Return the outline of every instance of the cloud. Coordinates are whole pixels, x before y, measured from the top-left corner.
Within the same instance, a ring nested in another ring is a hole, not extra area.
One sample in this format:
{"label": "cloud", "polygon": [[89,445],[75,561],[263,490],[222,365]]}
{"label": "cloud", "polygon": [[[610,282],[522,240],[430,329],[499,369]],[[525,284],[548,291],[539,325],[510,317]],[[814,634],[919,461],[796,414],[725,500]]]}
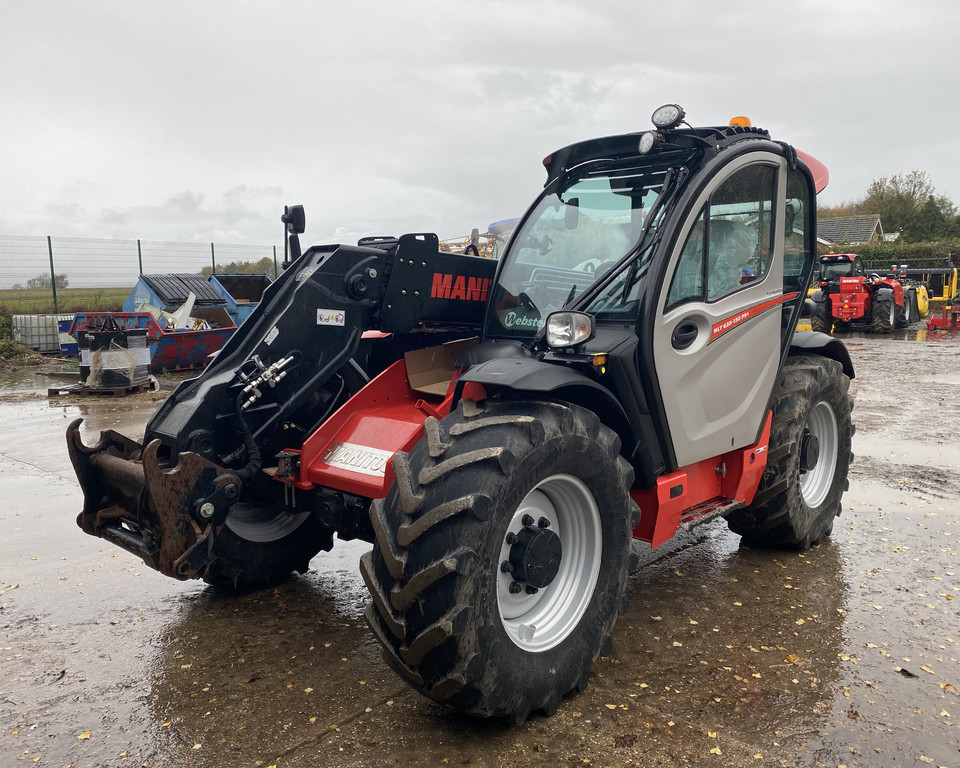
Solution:
{"label": "cloud", "polygon": [[282,205],[301,202],[307,209],[309,239],[433,228],[446,238],[522,212],[544,182],[540,158],[560,147],[591,136],[644,130],[654,107],[673,100],[684,105],[692,123],[717,124],[741,113],[824,161],[832,172],[824,203],[857,197],[876,176],[915,169],[930,171],[939,192],[960,201],[960,166],[948,126],[960,119],[960,106],[953,98],[953,31],[960,19],[955,0],[931,0],[904,13],[894,0],[802,1],[787,5],[745,0],[710,7],[688,0],[656,5],[618,0],[588,6],[572,0],[390,3],[378,0],[336,5],[293,0],[281,6],[255,0],[118,4],[104,1],[36,0],[7,8],[0,32],[0,81],[5,101],[0,116],[0,232],[101,237],[279,240]]}

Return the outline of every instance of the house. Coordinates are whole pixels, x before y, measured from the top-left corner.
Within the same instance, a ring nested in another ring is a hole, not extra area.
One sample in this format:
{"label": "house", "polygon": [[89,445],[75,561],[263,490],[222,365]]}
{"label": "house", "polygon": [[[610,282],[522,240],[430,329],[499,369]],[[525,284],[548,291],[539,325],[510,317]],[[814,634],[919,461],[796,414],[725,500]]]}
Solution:
{"label": "house", "polygon": [[861,245],[878,242],[882,242],[886,240],[879,217],[875,215],[864,215],[828,218],[819,218],[817,224],[817,238],[820,243],[826,246],[830,246],[836,243],[841,243],[845,245]]}

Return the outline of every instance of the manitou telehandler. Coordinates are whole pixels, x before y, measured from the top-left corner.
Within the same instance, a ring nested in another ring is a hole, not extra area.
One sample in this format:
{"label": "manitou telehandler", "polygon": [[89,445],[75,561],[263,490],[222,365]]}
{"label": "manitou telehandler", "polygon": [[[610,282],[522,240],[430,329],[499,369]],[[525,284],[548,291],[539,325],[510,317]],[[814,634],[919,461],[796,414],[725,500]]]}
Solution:
{"label": "manitou telehandler", "polygon": [[[825,334],[795,332],[814,265],[816,193],[828,180],[824,166],[740,118],[727,126],[691,128],[676,104],[655,111],[652,130],[574,143],[545,157],[546,187],[520,221],[500,261],[440,252],[434,234],[366,238],[359,245],[317,245],[300,254],[303,208],[285,211],[292,262],[200,377],[182,383],[151,418],[140,443],[107,430],[92,448],[80,441],[80,420],[67,429],[68,448],[85,496],[80,528],[130,551],[170,577],[246,589],[265,586],[307,566],[339,536],[373,543],[360,566],[372,598],[365,615],[391,666],[418,691],[459,711],[521,722],[534,712],[554,713],[566,693],[582,690],[625,602],[633,537],[659,546],[677,533],[721,515],[749,545],[806,548],[828,535],[840,510],[851,456],[851,361],[843,344]],[[797,216],[789,230],[803,243],[784,251],[786,206]]]}
{"label": "manitou telehandler", "polygon": [[810,320],[812,330],[829,333],[835,324],[844,330],[853,324],[865,324],[872,332],[889,333],[896,328],[903,328],[919,319],[919,305],[916,287],[909,287],[902,284],[895,273],[883,276],[878,273],[867,274],[860,256],[852,253],[832,254],[820,256],[820,272],[819,287],[811,296],[813,308]]}

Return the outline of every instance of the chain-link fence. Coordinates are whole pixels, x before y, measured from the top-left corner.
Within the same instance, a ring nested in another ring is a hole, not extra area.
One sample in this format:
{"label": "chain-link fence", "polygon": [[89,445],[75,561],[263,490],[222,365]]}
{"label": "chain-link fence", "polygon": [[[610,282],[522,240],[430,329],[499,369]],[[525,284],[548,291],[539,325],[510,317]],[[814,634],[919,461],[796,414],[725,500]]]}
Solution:
{"label": "chain-link fence", "polygon": [[[229,265],[257,263],[261,272],[275,278],[278,273],[278,248],[274,245],[251,245],[57,237],[0,235],[0,290],[15,289],[37,289],[49,291],[51,300],[56,301],[56,290],[68,288],[133,288],[140,274],[185,273],[199,273],[205,269],[222,274]],[[280,245],[279,254],[282,261],[283,249]]]}

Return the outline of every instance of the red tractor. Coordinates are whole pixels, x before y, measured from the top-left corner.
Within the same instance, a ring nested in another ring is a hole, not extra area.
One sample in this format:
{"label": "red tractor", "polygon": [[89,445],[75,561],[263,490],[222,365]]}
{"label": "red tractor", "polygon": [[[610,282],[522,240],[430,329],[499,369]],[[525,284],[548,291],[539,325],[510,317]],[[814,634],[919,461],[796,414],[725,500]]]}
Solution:
{"label": "red tractor", "polygon": [[[167,576],[244,589],[263,587],[306,568],[339,537],[372,543],[359,568],[372,597],[365,616],[391,667],[421,693],[458,711],[521,722],[534,712],[556,712],[563,696],[583,689],[626,601],[634,537],[657,547],[678,533],[720,516],[751,546],[807,548],[830,534],[840,509],[851,457],[851,360],[843,343],[824,334],[796,331],[814,266],[816,194],[828,179],[823,165],[749,124],[691,128],[677,105],[656,110],[653,130],[578,142],[546,157],[546,186],[519,222],[499,261],[440,251],[435,234],[366,238],[355,245],[319,245],[301,252],[302,207],[285,212],[292,262],[200,376],[181,384],[152,417],[140,442],[106,430],[94,447],[82,443],[79,419],[67,429],[68,448],[85,498],[77,521],[84,531],[130,551]],[[786,248],[788,210],[798,214],[788,229],[803,246]]]}
{"label": "red tractor", "polygon": [[915,290],[906,289],[895,277],[883,276],[876,273],[866,274],[861,257],[856,254],[825,254],[820,259],[820,272],[819,289],[811,296],[814,306],[811,317],[811,327],[813,331],[829,333],[836,323],[838,328],[845,328],[854,323],[867,323],[873,332],[888,333],[895,328],[902,328],[920,318]]}

